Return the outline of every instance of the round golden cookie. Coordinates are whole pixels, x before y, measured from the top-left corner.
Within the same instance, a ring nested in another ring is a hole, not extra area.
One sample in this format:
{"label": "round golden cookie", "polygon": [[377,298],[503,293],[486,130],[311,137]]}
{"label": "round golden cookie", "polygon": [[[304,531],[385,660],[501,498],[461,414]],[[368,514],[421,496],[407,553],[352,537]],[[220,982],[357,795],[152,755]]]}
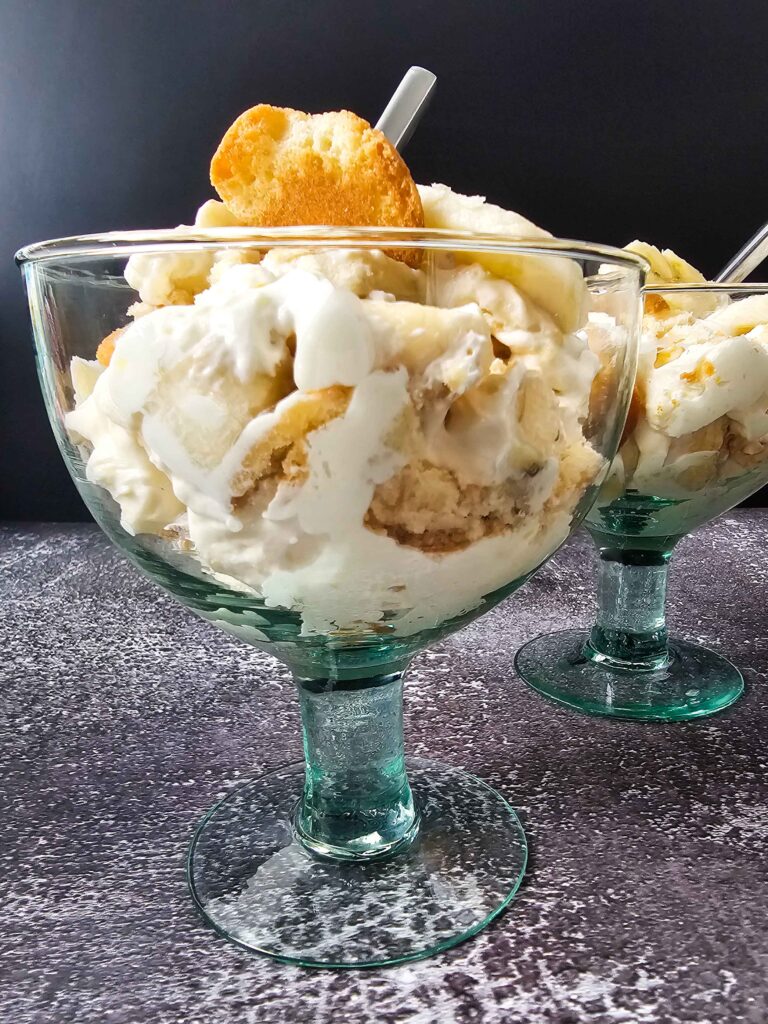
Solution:
{"label": "round golden cookie", "polygon": [[422,227],[424,222],[421,201],[415,184],[401,156],[384,135],[353,113],[345,111],[311,115],[298,111],[261,104],[244,112],[227,131],[211,161],[211,182],[228,209],[242,224],[257,226],[329,225]]}

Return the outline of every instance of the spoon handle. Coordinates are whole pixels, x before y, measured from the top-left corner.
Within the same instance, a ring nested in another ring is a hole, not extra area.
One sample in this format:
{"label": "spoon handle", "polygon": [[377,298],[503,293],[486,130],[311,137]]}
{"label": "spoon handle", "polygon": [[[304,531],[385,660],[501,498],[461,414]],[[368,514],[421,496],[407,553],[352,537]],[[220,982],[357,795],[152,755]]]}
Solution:
{"label": "spoon handle", "polygon": [[714,279],[715,283],[741,283],[768,255],[768,223],[766,223],[751,237]]}
{"label": "spoon handle", "polygon": [[399,149],[403,149],[409,140],[427,106],[436,82],[436,76],[422,67],[413,66],[406,73],[375,126]]}

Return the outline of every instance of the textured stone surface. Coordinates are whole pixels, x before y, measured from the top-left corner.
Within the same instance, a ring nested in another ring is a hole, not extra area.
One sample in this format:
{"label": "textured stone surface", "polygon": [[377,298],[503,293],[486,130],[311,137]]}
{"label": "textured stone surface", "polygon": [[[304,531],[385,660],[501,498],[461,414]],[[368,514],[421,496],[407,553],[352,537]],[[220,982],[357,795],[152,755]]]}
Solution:
{"label": "textured stone surface", "polygon": [[670,589],[670,620],[684,634],[726,652],[746,672],[746,697],[718,718],[682,725],[627,723],[581,717],[548,704],[515,678],[511,661],[517,645],[542,630],[589,622],[592,599],[589,538],[577,537],[515,598],[415,662],[406,691],[408,749],[468,768],[501,789],[520,811],[530,837],[533,858],[527,879],[509,912],[473,941],[431,960],[388,970],[331,972],[286,967],[228,946],[198,921],[184,884],[185,849],[197,819],[233,782],[300,757],[297,709],[285,669],[197,620],[128,566],[94,527],[0,527],[0,702],[2,837],[0,841],[0,1020],[14,1024],[205,1024],[464,1022],[589,1024],[765,1021],[768,1017],[767,846],[765,677],[768,513],[749,511],[725,517],[680,545]]}

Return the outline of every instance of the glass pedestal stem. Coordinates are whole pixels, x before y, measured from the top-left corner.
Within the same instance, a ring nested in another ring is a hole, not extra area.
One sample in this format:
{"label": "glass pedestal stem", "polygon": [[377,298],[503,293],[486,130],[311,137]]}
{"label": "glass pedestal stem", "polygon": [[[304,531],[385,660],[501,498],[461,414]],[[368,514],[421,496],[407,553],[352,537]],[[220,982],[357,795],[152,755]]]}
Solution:
{"label": "glass pedestal stem", "polygon": [[671,552],[637,551],[602,549],[599,554],[598,593],[598,615],[584,650],[585,656],[614,669],[633,671],[655,671],[668,665],[671,661],[666,627],[665,606],[668,566]]}
{"label": "glass pedestal stem", "polygon": [[405,769],[402,708],[403,680],[401,671],[361,679],[341,680],[296,678],[300,698],[306,771],[304,791],[293,820],[299,840],[318,856],[347,860],[371,859],[393,853],[409,844],[418,830],[418,819]]}
{"label": "glass pedestal stem", "polygon": [[599,551],[598,576],[598,612],[592,630],[568,629],[534,638],[519,651],[514,662],[519,674],[531,687],[560,704],[590,714],[646,721],[681,721],[714,714],[731,705],[743,692],[743,680],[737,669],[719,654],[679,637],[668,638],[665,609],[668,568],[674,545],[681,538],[667,535],[661,538],[621,535],[610,539],[589,529]]}

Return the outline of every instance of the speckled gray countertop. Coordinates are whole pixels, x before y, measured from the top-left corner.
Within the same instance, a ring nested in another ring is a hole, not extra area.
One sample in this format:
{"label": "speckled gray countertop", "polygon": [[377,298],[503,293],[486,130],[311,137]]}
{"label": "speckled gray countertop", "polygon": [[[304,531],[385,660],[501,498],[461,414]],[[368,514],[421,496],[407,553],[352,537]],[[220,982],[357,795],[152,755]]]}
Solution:
{"label": "speckled gray countertop", "polygon": [[127,564],[93,526],[0,526],[0,755],[2,819],[0,845],[0,1021],[4,1024],[348,1024],[470,1024],[748,1022],[768,1021],[768,812],[766,808],[768,511],[728,515],[680,545],[670,589],[671,625],[725,652],[744,670],[748,688],[745,698],[721,716],[685,725],[599,721],[560,710],[525,688],[512,671],[515,648],[538,631],[590,621],[592,590],[589,539],[578,535],[516,598],[416,660],[406,690],[407,748],[467,768],[497,786],[520,811],[532,845],[531,868],[516,901],[498,921],[472,941],[430,960],[386,970],[333,972],[283,966],[227,945],[199,921],[185,887],[183,857],[194,826],[205,810],[238,780],[300,757],[297,707],[285,668],[197,620]]}

